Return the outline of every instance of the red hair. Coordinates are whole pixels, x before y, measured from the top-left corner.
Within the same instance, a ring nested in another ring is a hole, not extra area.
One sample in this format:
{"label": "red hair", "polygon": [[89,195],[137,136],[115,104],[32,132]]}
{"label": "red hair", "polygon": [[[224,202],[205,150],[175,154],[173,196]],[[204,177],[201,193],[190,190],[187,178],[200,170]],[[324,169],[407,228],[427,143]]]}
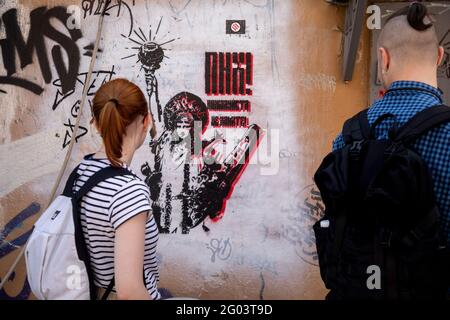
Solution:
{"label": "red hair", "polygon": [[[123,137],[126,133],[126,129],[139,115],[146,116],[148,113],[148,105],[144,95],[138,86],[131,82],[125,79],[115,79],[102,85],[96,93],[93,102],[93,116],[96,122],[104,143],[107,156],[112,165],[117,167],[122,165],[121,156],[122,158],[122,151]],[[151,135],[156,134],[155,129],[153,124]]]}

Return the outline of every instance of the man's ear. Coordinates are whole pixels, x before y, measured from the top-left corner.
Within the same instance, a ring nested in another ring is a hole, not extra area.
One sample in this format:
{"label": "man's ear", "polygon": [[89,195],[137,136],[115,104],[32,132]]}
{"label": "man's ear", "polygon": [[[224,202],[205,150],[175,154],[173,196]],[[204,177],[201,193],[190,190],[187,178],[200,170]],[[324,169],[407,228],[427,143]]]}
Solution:
{"label": "man's ear", "polygon": [[443,47],[441,46],[439,46],[438,51],[438,55],[437,66],[440,66],[443,60],[445,53],[445,51]]}
{"label": "man's ear", "polygon": [[390,64],[390,57],[389,52],[383,47],[381,47],[378,49],[379,53],[380,62],[381,70],[384,74],[385,73],[389,70]]}

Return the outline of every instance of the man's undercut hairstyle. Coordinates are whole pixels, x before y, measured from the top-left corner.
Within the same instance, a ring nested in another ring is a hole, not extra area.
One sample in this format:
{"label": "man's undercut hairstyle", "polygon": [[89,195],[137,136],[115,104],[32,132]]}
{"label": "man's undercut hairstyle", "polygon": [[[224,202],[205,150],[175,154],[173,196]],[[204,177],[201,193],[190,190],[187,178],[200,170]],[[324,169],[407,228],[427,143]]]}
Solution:
{"label": "man's undercut hairstyle", "polygon": [[400,9],[391,15],[387,20],[378,40],[378,47],[382,47],[388,50],[389,54],[398,60],[411,62],[411,61],[435,63],[437,56],[437,51],[439,44],[432,18],[428,12],[427,8],[423,3],[415,2]]}
{"label": "man's undercut hairstyle", "polygon": [[[414,2],[407,6],[402,8],[397,11],[393,14],[387,19],[386,23],[392,19],[396,17],[402,16],[406,16],[408,22],[411,27],[418,31],[423,31],[428,29],[432,27],[433,25],[426,6],[419,2]],[[425,23],[424,18],[429,18],[429,23]]]}

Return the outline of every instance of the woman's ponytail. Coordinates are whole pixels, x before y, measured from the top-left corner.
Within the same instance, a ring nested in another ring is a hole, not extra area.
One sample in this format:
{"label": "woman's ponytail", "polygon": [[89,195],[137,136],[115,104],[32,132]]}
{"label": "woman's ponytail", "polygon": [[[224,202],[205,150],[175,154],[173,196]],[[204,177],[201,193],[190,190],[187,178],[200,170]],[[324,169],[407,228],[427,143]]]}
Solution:
{"label": "woman's ponytail", "polygon": [[[116,79],[103,84],[97,92],[93,100],[93,116],[96,122],[104,143],[106,154],[112,166],[118,167],[122,165],[121,157],[123,156],[122,152],[123,138],[126,134],[127,127],[140,115],[145,116],[149,113],[147,101],[142,91],[133,83],[125,79]],[[152,134],[156,134],[154,127],[152,127]]]}
{"label": "woman's ponytail", "polygon": [[126,126],[122,118],[118,109],[120,105],[116,99],[109,99],[106,103],[100,112],[98,124],[100,131],[100,133],[103,139],[107,156],[113,166],[120,166],[121,164],[120,160],[122,157],[122,149],[123,137],[126,132]]}

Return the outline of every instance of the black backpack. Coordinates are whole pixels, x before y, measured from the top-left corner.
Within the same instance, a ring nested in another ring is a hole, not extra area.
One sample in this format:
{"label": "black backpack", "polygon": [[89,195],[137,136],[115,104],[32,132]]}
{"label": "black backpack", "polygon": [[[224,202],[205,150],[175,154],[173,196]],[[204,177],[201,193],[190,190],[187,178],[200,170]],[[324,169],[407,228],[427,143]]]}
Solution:
{"label": "black backpack", "polygon": [[345,122],[343,129],[344,147],[327,155],[313,178],[320,191],[326,208],[324,217],[315,223],[314,227],[321,277],[329,290],[327,300],[346,299],[444,299],[450,284],[450,255],[439,225],[439,212],[435,201],[432,179],[425,163],[413,148],[413,141],[429,130],[450,121],[450,108],[442,105],[429,108],[417,114],[402,127],[395,125],[389,130],[389,139],[377,140],[375,136],[375,127],[387,118],[396,118],[391,114],[384,114],[369,127],[366,109]]}

